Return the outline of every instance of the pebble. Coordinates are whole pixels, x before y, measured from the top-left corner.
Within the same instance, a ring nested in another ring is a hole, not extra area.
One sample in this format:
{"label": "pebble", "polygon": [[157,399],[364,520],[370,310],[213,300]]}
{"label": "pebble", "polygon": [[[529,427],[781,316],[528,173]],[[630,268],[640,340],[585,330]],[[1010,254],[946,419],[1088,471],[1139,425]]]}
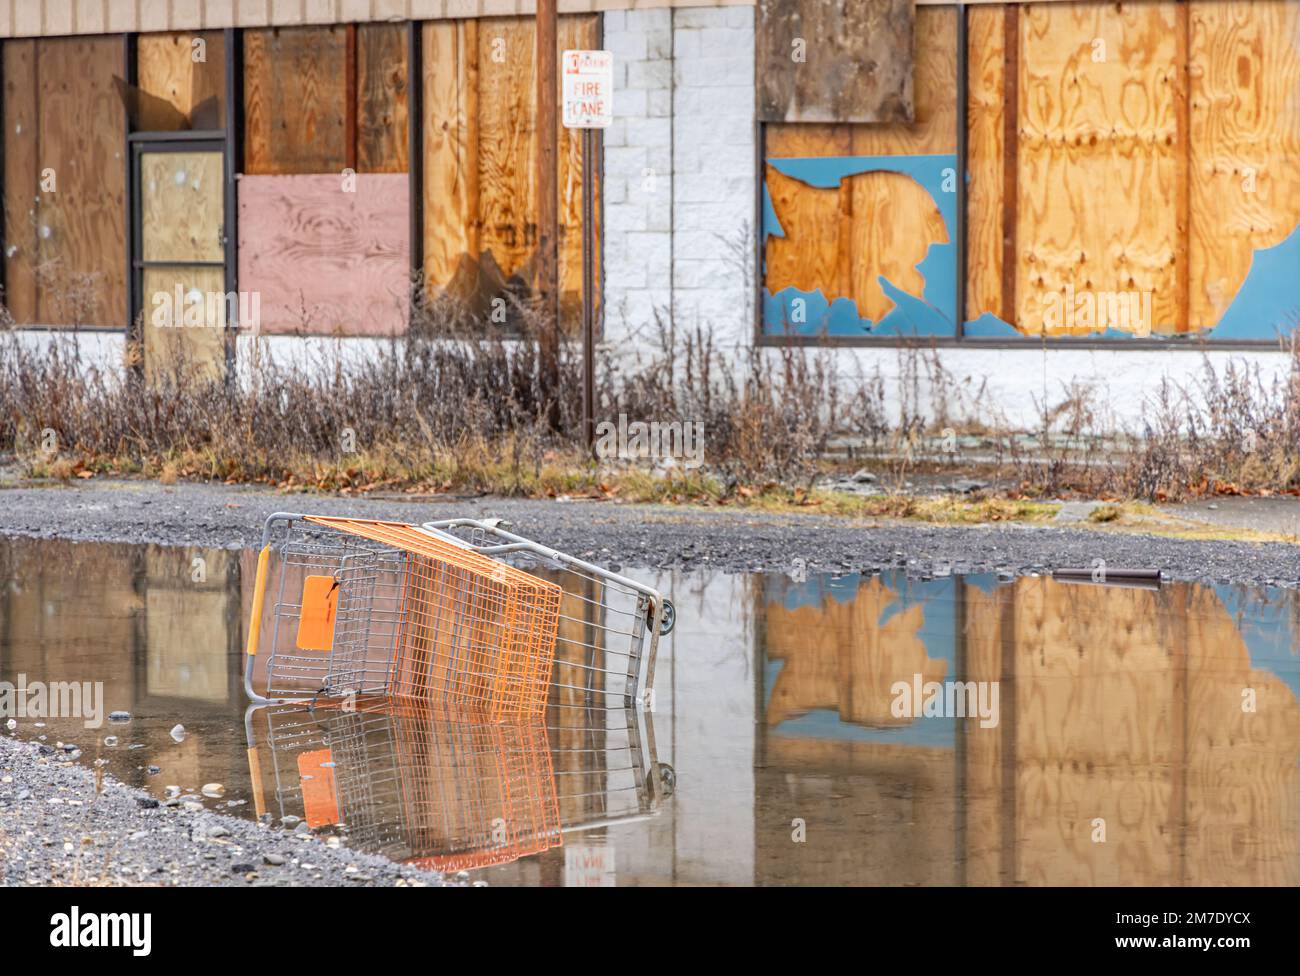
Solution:
{"label": "pebble", "polygon": [[204,796],[211,798],[220,798],[226,790],[222,784],[213,782],[205,784],[200,791]]}
{"label": "pebble", "polygon": [[132,717],[130,712],[122,710],[111,711],[108,717],[110,722],[121,723],[129,722]]}
{"label": "pebble", "polygon": [[209,828],[208,836],[214,838],[225,837],[230,835],[230,831],[226,827],[219,825]]}
{"label": "pebble", "polygon": [[273,853],[267,853],[263,855],[264,863],[271,866],[280,866],[286,864],[286,859],[281,855]]}
{"label": "pebble", "polygon": [[170,730],[170,735],[173,740],[178,743],[182,742],[185,738],[187,733],[183,725],[178,724]]}
{"label": "pebble", "polygon": [[105,737],[103,741],[105,746],[111,748],[116,747],[119,742],[118,737],[110,735]]}

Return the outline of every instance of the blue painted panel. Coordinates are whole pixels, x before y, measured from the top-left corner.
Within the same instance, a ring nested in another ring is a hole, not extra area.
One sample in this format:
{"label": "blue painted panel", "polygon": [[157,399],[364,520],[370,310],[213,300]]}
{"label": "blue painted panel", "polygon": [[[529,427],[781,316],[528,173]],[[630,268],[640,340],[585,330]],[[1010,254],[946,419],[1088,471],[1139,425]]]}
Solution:
{"label": "blue painted panel", "polygon": [[[955,236],[957,201],[955,178],[957,159],[954,153],[905,156],[865,156],[767,159],[767,163],[783,174],[817,188],[837,188],[845,177],[871,172],[890,172],[908,176],[924,188],[935,202],[947,230],[948,242],[931,242],[924,259],[915,266],[925,280],[922,296],[911,295],[881,275],[878,282],[895,306],[878,323],[863,317],[853,300],[842,296],[828,297],[820,289],[805,291],[791,287],[773,294],[763,288],[763,329],[769,334],[849,336],[955,336],[957,279]],[[765,182],[763,189],[763,237],[785,237]]]}

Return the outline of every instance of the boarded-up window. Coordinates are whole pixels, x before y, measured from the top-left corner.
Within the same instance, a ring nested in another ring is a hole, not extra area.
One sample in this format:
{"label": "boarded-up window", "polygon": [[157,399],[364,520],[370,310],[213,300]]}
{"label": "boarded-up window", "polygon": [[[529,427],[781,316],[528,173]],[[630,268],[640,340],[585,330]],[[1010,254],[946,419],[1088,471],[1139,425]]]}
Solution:
{"label": "boarded-up window", "polygon": [[772,335],[790,331],[834,335],[961,334],[971,339],[1029,336],[1106,337],[1203,334],[1214,340],[1274,340],[1300,326],[1300,304],[1292,286],[1300,255],[1300,59],[1300,5],[1274,0],[1135,3],[971,4],[967,9],[968,126],[965,306],[957,316],[951,250],[956,179],[930,183],[939,156],[955,152],[956,11],[928,6],[917,10],[916,124],[909,126],[767,124],[764,128],[764,329]]}
{"label": "boarded-up window", "polygon": [[125,115],[112,78],[123,74],[124,50],[121,37],[101,36],[5,41],[2,48],[4,85],[4,221],[6,304],[19,324],[125,327],[127,318],[124,196],[125,180]]}
{"label": "boarded-up window", "polygon": [[912,122],[913,114],[914,0],[757,0],[756,69],[758,119],[771,122]]}
{"label": "boarded-up window", "polygon": [[764,329],[772,334],[894,335],[955,335],[956,142],[956,12],[951,8],[925,7],[917,12],[918,45],[915,86],[915,121],[896,124],[771,124],[764,126]]}
{"label": "boarded-up window", "polygon": [[218,30],[198,33],[180,32],[139,35],[137,42],[137,80],[140,93],[139,118],[133,120],[133,127],[139,131],[218,130],[225,126],[225,65],[224,34]]}
{"label": "boarded-up window", "polygon": [[244,171],[250,174],[269,175],[337,173],[346,168],[373,173],[404,173],[408,167],[406,27],[399,24],[367,24],[359,25],[244,31],[244,92],[245,110]]}
{"label": "boarded-up window", "polygon": [[[538,217],[535,169],[535,43],[531,18],[488,18],[477,20],[429,22],[423,26],[424,94],[424,267],[427,287],[432,296],[447,294],[464,301],[477,314],[490,314],[494,298],[529,298],[534,291]],[[561,319],[566,328],[576,327],[581,310],[581,140],[578,132],[559,128],[558,186],[559,190]],[[558,42],[561,50],[599,47],[596,16],[560,17]],[[507,300],[501,307],[510,313],[514,305]]]}

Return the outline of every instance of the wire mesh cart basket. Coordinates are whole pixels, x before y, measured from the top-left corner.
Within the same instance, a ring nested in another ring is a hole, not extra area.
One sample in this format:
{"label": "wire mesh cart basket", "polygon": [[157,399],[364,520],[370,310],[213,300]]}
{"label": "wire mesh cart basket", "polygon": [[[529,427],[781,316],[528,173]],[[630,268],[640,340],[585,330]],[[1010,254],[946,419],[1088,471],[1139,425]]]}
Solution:
{"label": "wire mesh cart basket", "polygon": [[649,716],[641,709],[551,706],[543,719],[495,723],[479,712],[361,697],[347,702],[324,701],[251,707],[245,716],[254,804],[259,817],[299,816],[312,828],[340,827],[355,849],[442,871],[470,870],[504,864],[562,846],[564,835],[640,822],[656,815],[675,784],[671,767],[657,762]]}
{"label": "wire mesh cart basket", "polygon": [[658,635],[672,629],[673,607],[653,589],[500,529],[494,522],[455,520],[417,526],[405,523],[276,513],[267,519],[257,565],[245,658],[245,688],[255,703],[371,695],[480,709],[492,721],[540,716],[550,697],[619,696],[626,704],[643,700],[652,686]]}
{"label": "wire mesh cart basket", "polygon": [[562,589],[552,679],[554,698],[568,705],[620,702],[651,707],[659,637],[671,633],[675,623],[675,606],[652,587],[505,530],[498,520],[476,520],[463,518],[423,523],[426,530],[484,556],[505,561],[536,576],[556,582]]}

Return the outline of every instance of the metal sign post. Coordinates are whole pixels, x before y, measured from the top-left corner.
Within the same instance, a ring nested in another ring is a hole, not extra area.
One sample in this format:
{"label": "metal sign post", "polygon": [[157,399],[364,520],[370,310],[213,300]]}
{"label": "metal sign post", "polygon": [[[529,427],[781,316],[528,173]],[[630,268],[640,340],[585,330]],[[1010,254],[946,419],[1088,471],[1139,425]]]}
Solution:
{"label": "metal sign post", "polygon": [[582,333],[583,355],[582,430],[588,450],[594,447],[595,376],[594,357],[595,333],[595,244],[594,235],[596,130],[608,127],[612,121],[613,57],[608,51],[565,50],[562,57],[563,97],[563,123],[566,128],[582,129]]}

